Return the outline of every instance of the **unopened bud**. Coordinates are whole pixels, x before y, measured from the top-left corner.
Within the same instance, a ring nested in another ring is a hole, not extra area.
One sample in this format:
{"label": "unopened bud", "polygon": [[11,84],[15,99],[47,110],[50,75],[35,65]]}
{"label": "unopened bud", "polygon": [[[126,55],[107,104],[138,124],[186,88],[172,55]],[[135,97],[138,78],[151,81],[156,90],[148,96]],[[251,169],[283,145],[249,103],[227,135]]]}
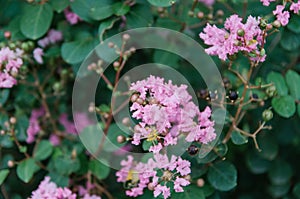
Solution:
{"label": "unopened bud", "polygon": [[204,179],[203,178],[199,178],[197,181],[197,186],[199,187],[203,187],[205,183]]}
{"label": "unopened bud", "polygon": [[153,191],[155,187],[153,184],[154,183],[149,183],[148,185],[148,189],[151,191]]}
{"label": "unopened bud", "polygon": [[108,45],[111,49],[112,48],[114,47],[114,43],[110,42],[109,41]]}
{"label": "unopened bud", "polygon": [[273,117],[273,112],[272,111],[268,109],[269,110],[265,110],[262,114],[263,119],[264,121],[268,121],[272,119]]}
{"label": "unopened bud", "polygon": [[239,29],[237,32],[238,36],[243,37],[245,35],[245,31],[243,29]]}
{"label": "unopened bud", "polygon": [[11,168],[14,166],[14,162],[11,160],[10,159],[7,163],[8,167]]}
{"label": "unopened bud", "polygon": [[13,124],[14,124],[18,121],[17,120],[15,117],[11,117],[10,119],[10,123]]}
{"label": "unopened bud", "polygon": [[122,119],[122,124],[126,126],[129,126],[130,125],[130,121],[129,117],[126,117]]}
{"label": "unopened bud", "polygon": [[113,64],[114,68],[118,68],[120,65],[121,64],[117,61],[116,60]]}
{"label": "unopened bud", "polygon": [[131,102],[133,103],[137,101],[138,98],[139,100],[139,95],[136,93],[132,95],[130,99]]}
{"label": "unopened bud", "polygon": [[11,37],[11,32],[10,31],[6,31],[4,32],[4,36],[6,39],[10,39]]}
{"label": "unopened bud", "polygon": [[124,143],[126,141],[126,137],[122,135],[118,135],[120,136],[117,136],[117,142],[120,143]]}
{"label": "unopened bud", "polygon": [[220,17],[224,16],[224,11],[222,10],[217,10],[216,15]]}
{"label": "unopened bud", "polygon": [[281,25],[280,21],[276,20],[275,20],[272,25],[276,28],[280,28],[281,26]]}
{"label": "unopened bud", "polygon": [[130,39],[130,35],[128,34],[124,34],[122,37],[124,41],[128,41]]}

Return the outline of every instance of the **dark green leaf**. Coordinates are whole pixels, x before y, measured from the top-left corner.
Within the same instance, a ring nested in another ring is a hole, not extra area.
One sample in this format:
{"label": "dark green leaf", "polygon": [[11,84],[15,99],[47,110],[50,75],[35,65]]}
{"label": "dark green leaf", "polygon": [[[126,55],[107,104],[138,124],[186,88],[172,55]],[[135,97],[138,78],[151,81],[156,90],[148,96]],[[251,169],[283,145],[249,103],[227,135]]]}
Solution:
{"label": "dark green leaf", "polygon": [[64,155],[62,156],[56,157],[54,161],[54,165],[57,172],[62,175],[68,175],[72,173],[77,171],[80,167],[80,163],[78,159],[76,158],[72,159],[70,156]]}
{"label": "dark green leaf", "polygon": [[130,11],[130,6],[126,4],[121,2],[118,2],[113,5],[113,10],[114,14],[118,16],[122,16],[126,14]]}
{"label": "dark green leaf", "polygon": [[101,22],[100,26],[99,27],[98,31],[100,42],[103,42],[103,38],[104,34],[107,30],[111,29],[116,21],[118,21],[118,19],[116,18],[110,18],[106,20]]}
{"label": "dark green leaf", "polygon": [[300,46],[300,40],[299,35],[289,31],[285,30],[281,38],[280,43],[282,47],[286,50],[291,51],[297,50]]}
{"label": "dark green leaf", "polygon": [[279,148],[278,144],[274,138],[274,136],[272,135],[266,135],[268,136],[260,137],[259,136],[258,144],[260,147],[262,151],[259,154],[261,157],[266,159],[270,161],[275,159],[278,153]]}
{"label": "dark green leaf", "polygon": [[45,4],[38,4],[32,5],[34,4],[28,4],[25,8],[25,12],[21,20],[21,30],[23,34],[27,37],[31,39],[37,39],[45,34],[48,30],[51,24],[53,13],[51,6],[47,3],[43,3]]}
{"label": "dark green leaf", "polygon": [[270,72],[267,77],[267,81],[270,83],[274,83],[275,86],[278,94],[283,96],[288,94],[288,89],[283,76],[280,73],[276,72]]}
{"label": "dark green leaf", "polygon": [[233,131],[231,137],[232,142],[237,145],[241,145],[247,143],[248,143],[248,137],[247,137],[236,131]]}
{"label": "dark green leaf", "polygon": [[252,173],[257,174],[261,174],[267,172],[271,165],[271,162],[265,159],[264,159],[258,155],[254,153],[251,153],[247,155],[247,157],[246,162],[249,169],[250,169]]}
{"label": "dark green leaf", "polygon": [[175,199],[205,199],[205,196],[203,190],[195,185],[190,185],[186,187],[184,187],[184,192],[180,193],[173,192],[171,196],[173,196],[170,198]]}
{"label": "dark green leaf", "polygon": [[84,60],[86,57],[94,48],[98,43],[97,40],[93,39],[88,39],[86,40],[76,41],[64,43],[62,46],[62,56],[65,61],[70,64],[75,64],[80,62]]}
{"label": "dark green leaf", "polygon": [[296,183],[293,189],[293,195],[298,199],[300,199],[300,184],[298,181],[297,185]]}
{"label": "dark green leaf", "polygon": [[89,169],[93,174],[94,175],[99,179],[104,179],[108,176],[110,172],[110,169],[107,165],[106,167],[107,163],[108,162],[103,163],[97,160],[93,160],[89,162]]}
{"label": "dark green leaf", "polygon": [[25,160],[24,160],[17,165],[17,174],[20,179],[26,183],[28,183],[33,176],[33,175],[39,168],[36,164],[34,159],[30,158],[29,158]]}
{"label": "dark green leaf", "polygon": [[291,166],[286,162],[285,161],[277,160],[272,166],[268,173],[268,175],[271,181],[274,185],[282,185],[288,183],[293,174]]}
{"label": "dark green leaf", "polygon": [[8,175],[9,173],[9,169],[4,169],[0,170],[0,185],[2,185],[2,184]]}
{"label": "dark green leaf", "polygon": [[292,16],[287,26],[289,30],[290,30],[295,33],[300,33],[300,16],[298,15],[292,15]]}
{"label": "dark green leaf", "polygon": [[153,144],[152,143],[152,142],[145,140],[144,140],[142,145],[143,149],[143,150],[148,151]]}
{"label": "dark green leaf", "polygon": [[135,6],[134,6],[126,17],[126,20],[127,28],[131,29],[132,28],[145,27],[150,26],[153,22],[153,18],[150,7],[146,5],[137,5]]}
{"label": "dark green leaf", "polygon": [[38,143],[34,151],[33,156],[36,160],[43,160],[47,158],[52,154],[53,148],[52,144],[48,141],[46,140],[42,140],[42,141]]}
{"label": "dark green leaf", "polygon": [[58,185],[56,186],[63,187],[67,187],[69,184],[69,180],[68,176],[62,175],[59,173],[55,172],[51,172],[47,175],[52,179],[50,180],[56,184]]}
{"label": "dark green leaf", "polygon": [[10,90],[8,89],[1,89],[0,92],[0,106],[2,107],[5,103],[7,100],[9,96]]}
{"label": "dark green leaf", "polygon": [[93,126],[89,126],[84,129],[80,134],[80,138],[84,146],[86,146],[86,147],[91,154],[96,153],[96,152],[98,149],[102,139],[103,133],[100,128],[101,128],[100,125],[95,125]]}
{"label": "dark green leaf", "polygon": [[215,189],[222,191],[228,191],[234,188],[237,184],[237,171],[233,164],[232,164],[228,162],[224,161],[212,165],[209,169],[208,174],[208,180]]}
{"label": "dark green leaf", "polygon": [[300,76],[297,72],[290,70],[288,71],[287,72],[285,78],[288,86],[289,88],[290,93],[292,97],[294,97],[295,100],[300,100],[300,91],[299,87],[300,83]]}
{"label": "dark green leaf", "polygon": [[293,116],[296,110],[296,106],[295,103],[294,98],[288,95],[284,96],[277,97],[272,99],[272,106],[276,112],[277,113],[281,116],[285,118],[289,118],[289,117]]}
{"label": "dark green leaf", "polygon": [[69,6],[70,1],[68,0],[52,0],[48,2],[51,4],[51,5],[53,9],[54,10],[59,13],[63,11],[63,10]]}
{"label": "dark green leaf", "polygon": [[268,191],[273,198],[280,198],[284,196],[288,193],[290,188],[290,184],[288,183],[281,185],[271,185],[268,187]]}
{"label": "dark green leaf", "polygon": [[154,6],[161,7],[167,7],[171,6],[175,3],[176,3],[177,0],[148,0],[148,2]]}

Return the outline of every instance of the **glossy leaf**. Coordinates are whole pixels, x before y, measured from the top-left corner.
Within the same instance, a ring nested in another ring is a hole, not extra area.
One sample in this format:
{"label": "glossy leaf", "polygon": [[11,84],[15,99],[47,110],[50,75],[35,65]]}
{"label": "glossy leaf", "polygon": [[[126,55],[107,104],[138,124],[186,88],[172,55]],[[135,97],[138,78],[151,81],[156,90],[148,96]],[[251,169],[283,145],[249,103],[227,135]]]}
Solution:
{"label": "glossy leaf", "polygon": [[30,158],[29,158],[25,160],[24,160],[17,165],[17,174],[20,179],[26,183],[28,183],[30,181],[34,174],[39,168],[36,164],[34,159]]}
{"label": "glossy leaf", "polygon": [[296,106],[293,97],[286,95],[287,96],[283,96],[277,97],[272,99],[272,106],[276,112],[277,113],[281,116],[285,118],[289,118],[289,117],[293,116],[296,110]]}

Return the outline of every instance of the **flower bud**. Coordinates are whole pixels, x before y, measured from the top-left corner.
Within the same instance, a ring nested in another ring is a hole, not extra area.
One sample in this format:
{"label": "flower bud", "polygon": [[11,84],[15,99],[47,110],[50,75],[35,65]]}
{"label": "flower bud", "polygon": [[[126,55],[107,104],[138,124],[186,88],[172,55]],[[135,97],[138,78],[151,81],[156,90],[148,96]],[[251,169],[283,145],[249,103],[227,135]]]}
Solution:
{"label": "flower bud", "polygon": [[237,32],[238,36],[243,37],[245,35],[245,31],[243,29],[239,29]]}
{"label": "flower bud", "polygon": [[213,18],[213,13],[212,15],[211,13],[207,15],[207,19],[212,20]]}
{"label": "flower bud", "polygon": [[143,105],[144,104],[144,100],[142,98],[138,98],[136,101],[138,104]]}
{"label": "flower bud", "polygon": [[128,41],[130,39],[130,35],[128,34],[124,34],[122,37],[124,41]]}
{"label": "flower bud", "polygon": [[128,117],[124,117],[122,120],[122,124],[126,126],[129,126],[130,124],[130,118]]}
{"label": "flower bud", "polygon": [[139,97],[140,96],[136,93],[132,95],[130,99],[130,100],[132,103],[136,102]]}
{"label": "flower bud", "polygon": [[11,168],[15,165],[13,161],[11,160],[10,159],[7,163],[8,167]]}
{"label": "flower bud", "polygon": [[117,61],[116,60],[113,64],[114,68],[118,68],[120,65],[121,64]]}
{"label": "flower bud", "polygon": [[13,124],[14,124],[18,121],[17,120],[15,117],[11,117],[10,119],[10,123]]}
{"label": "flower bud", "polygon": [[6,39],[10,39],[11,37],[11,32],[10,31],[6,31],[4,32],[4,36]]}
{"label": "flower bud", "polygon": [[110,42],[108,44],[109,48],[113,48],[114,47],[114,43]]}
{"label": "flower bud", "polygon": [[222,10],[217,10],[216,15],[220,17],[224,16],[224,11]]}
{"label": "flower bud", "polygon": [[61,91],[59,90],[63,87],[61,87],[61,83],[59,82],[55,82],[53,86],[53,90],[56,92]]}
{"label": "flower bud", "polygon": [[281,26],[281,25],[280,21],[276,20],[275,20],[272,25],[276,28],[280,28]]}
{"label": "flower bud", "polygon": [[0,133],[0,135],[5,135],[5,131],[3,130],[1,130]]}
{"label": "flower bud", "polygon": [[197,186],[199,187],[203,187],[205,183],[204,179],[203,178],[199,178],[197,181]]}
{"label": "flower bud", "polygon": [[189,12],[188,10],[188,14],[191,18],[192,17],[194,16],[194,12],[190,10]]}
{"label": "flower bud", "polygon": [[200,12],[197,13],[197,17],[200,19],[203,19],[204,17],[204,13],[200,11]]}
{"label": "flower bud", "polygon": [[272,111],[268,109],[269,110],[265,110],[262,114],[263,119],[264,121],[268,121],[272,119],[273,117],[273,112]]}
{"label": "flower bud", "polygon": [[126,137],[122,135],[118,135],[120,136],[117,136],[117,142],[120,143],[124,143],[126,141]]}
{"label": "flower bud", "polygon": [[155,186],[154,187],[153,183],[149,183],[148,185],[148,189],[151,191],[153,191]]}
{"label": "flower bud", "polygon": [[21,44],[21,46],[22,50],[27,51],[29,50],[29,46],[27,42],[25,42]]}
{"label": "flower bud", "polygon": [[276,87],[275,86],[271,86],[266,89],[266,93],[268,97],[272,97],[275,96],[276,92]]}

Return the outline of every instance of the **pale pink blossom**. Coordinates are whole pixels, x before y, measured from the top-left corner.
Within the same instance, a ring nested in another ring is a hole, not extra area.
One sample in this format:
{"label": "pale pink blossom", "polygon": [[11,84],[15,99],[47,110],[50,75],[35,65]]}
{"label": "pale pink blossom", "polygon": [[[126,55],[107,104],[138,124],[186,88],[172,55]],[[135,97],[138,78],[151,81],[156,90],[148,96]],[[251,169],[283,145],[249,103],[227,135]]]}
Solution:
{"label": "pale pink blossom", "polygon": [[70,24],[73,25],[77,24],[80,20],[81,21],[80,17],[75,13],[69,10],[71,9],[68,8],[64,10],[64,13],[65,17]]}
{"label": "pale pink blossom", "polygon": [[203,3],[207,6],[212,6],[214,4],[215,0],[198,0],[198,1]]}
{"label": "pale pink blossom", "polygon": [[265,6],[269,6],[271,2],[274,2],[276,0],[260,0],[263,4]]}
{"label": "pale pink blossom", "polygon": [[273,13],[276,17],[279,22],[280,22],[282,26],[286,26],[288,24],[290,16],[290,13],[288,11],[284,11],[284,8],[286,8],[282,5],[277,5],[276,8],[277,9],[273,11]]}
{"label": "pale pink blossom", "polygon": [[36,61],[40,64],[43,64],[43,60],[42,56],[44,55],[43,49],[41,48],[35,48],[33,52],[33,56]]}
{"label": "pale pink blossom", "polygon": [[63,38],[62,32],[54,29],[50,29],[47,34],[47,36],[39,40],[38,43],[42,48],[44,48],[51,44],[54,44],[62,40]]}
{"label": "pale pink blossom", "polygon": [[300,1],[299,0],[296,2],[292,2],[290,8],[290,10],[294,12],[296,14],[298,14],[300,9]]}
{"label": "pale pink blossom", "polygon": [[35,141],[35,136],[40,132],[41,128],[39,122],[39,118],[45,114],[45,111],[43,107],[42,107],[38,109],[33,109],[31,113],[31,116],[29,120],[29,125],[27,129],[27,137],[26,141],[27,143],[31,143]]}

